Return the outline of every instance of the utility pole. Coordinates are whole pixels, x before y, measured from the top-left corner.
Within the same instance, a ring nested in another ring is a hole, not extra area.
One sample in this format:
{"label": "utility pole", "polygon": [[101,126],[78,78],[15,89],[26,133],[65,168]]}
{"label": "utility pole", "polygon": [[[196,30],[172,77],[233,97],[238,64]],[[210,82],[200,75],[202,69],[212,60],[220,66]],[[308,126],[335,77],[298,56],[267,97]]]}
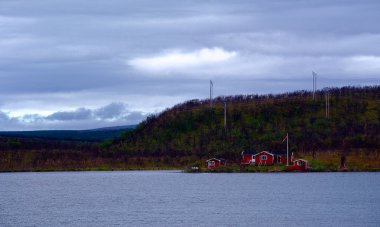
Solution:
{"label": "utility pole", "polygon": [[330,113],[330,103],[329,101],[330,97],[329,90],[327,87],[325,91],[326,107],[326,117],[328,120]]}
{"label": "utility pole", "polygon": [[213,83],[210,79],[210,106],[212,109],[213,105]]}
{"label": "utility pole", "polygon": [[226,114],[227,112],[227,103],[225,100],[224,105],[224,127],[226,132],[227,130],[226,131],[227,122]]}
{"label": "utility pole", "polygon": [[287,156],[286,163],[287,161],[286,166],[290,165],[289,164],[289,139],[288,134],[287,132],[286,137],[282,140],[282,144],[286,139],[287,145]]}
{"label": "utility pole", "polygon": [[330,118],[330,93],[328,90],[328,118]]}
{"label": "utility pole", "polygon": [[315,98],[315,93],[317,89],[317,72],[316,74],[313,70],[312,72],[313,78],[313,100],[315,100],[316,96]]}
{"label": "utility pole", "polygon": [[288,132],[286,137],[287,139],[287,166],[289,166],[289,143]]}

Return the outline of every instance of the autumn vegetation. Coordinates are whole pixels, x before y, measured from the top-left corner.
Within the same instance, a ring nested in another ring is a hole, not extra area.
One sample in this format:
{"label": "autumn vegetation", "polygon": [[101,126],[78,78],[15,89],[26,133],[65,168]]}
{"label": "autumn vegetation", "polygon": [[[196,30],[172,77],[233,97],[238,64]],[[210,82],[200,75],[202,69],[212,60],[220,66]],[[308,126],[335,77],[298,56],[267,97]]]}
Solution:
{"label": "autumn vegetation", "polygon": [[[231,165],[237,165],[242,150],[252,150],[285,151],[286,147],[282,140],[289,132],[290,151],[295,153],[296,157],[308,158],[318,170],[335,170],[339,164],[339,160],[344,156],[350,170],[380,170],[380,86],[369,87],[354,87],[330,88],[330,114],[326,117],[325,106],[325,91],[318,90],[314,101],[310,91],[299,91],[275,95],[244,95],[217,97],[211,105],[210,100],[191,100],[177,105],[158,114],[149,116],[133,130],[123,132],[119,137],[99,143],[79,141],[70,141],[6,137],[0,137],[0,170],[50,170],[117,169],[152,169],[181,168],[191,165],[202,165],[208,157],[225,157]],[[227,124],[224,125],[224,102],[227,102]]]}

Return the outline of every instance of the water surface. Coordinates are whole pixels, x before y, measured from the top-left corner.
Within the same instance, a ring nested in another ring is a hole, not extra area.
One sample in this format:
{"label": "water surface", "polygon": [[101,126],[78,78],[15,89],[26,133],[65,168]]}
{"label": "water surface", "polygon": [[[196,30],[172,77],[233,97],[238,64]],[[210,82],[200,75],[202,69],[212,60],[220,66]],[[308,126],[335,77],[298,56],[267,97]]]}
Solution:
{"label": "water surface", "polygon": [[0,173],[0,226],[199,226],[219,225],[226,226],[380,226],[380,173],[244,173],[238,174],[224,173],[212,174],[208,173],[196,174],[188,174],[177,171],[122,171],[118,172],[51,172],[29,173]]}

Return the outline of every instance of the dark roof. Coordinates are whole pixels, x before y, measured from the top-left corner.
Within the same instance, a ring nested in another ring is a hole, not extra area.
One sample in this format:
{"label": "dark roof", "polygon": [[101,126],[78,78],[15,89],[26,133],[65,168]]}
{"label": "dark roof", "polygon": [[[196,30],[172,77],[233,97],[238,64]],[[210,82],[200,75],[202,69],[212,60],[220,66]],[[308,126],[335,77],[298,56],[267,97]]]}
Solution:
{"label": "dark roof", "polygon": [[[272,154],[277,155],[285,155],[286,157],[287,153],[288,152],[271,152]],[[289,156],[291,153],[292,152],[289,152]]]}
{"label": "dark roof", "polygon": [[[250,150],[248,151],[242,151],[242,155],[256,155],[260,153],[265,152],[269,153],[273,155],[277,155],[286,156],[287,152],[277,152],[263,151],[257,152]],[[289,152],[289,155],[291,155],[291,152]]]}
{"label": "dark roof", "polygon": [[207,162],[211,160],[215,160],[222,161],[222,162],[227,161],[223,158],[212,158],[205,161]]}
{"label": "dark roof", "polygon": [[251,150],[247,151],[242,151],[242,155],[254,155],[257,153],[255,151]]}

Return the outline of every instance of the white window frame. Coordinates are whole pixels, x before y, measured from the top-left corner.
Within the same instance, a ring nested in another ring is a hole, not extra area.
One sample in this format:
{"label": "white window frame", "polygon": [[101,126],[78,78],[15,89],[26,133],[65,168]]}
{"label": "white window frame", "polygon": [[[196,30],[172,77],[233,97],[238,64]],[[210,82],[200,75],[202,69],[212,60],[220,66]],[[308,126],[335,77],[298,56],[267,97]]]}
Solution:
{"label": "white window frame", "polygon": [[268,160],[267,157],[267,155],[260,155],[260,160],[262,161],[264,161]]}

